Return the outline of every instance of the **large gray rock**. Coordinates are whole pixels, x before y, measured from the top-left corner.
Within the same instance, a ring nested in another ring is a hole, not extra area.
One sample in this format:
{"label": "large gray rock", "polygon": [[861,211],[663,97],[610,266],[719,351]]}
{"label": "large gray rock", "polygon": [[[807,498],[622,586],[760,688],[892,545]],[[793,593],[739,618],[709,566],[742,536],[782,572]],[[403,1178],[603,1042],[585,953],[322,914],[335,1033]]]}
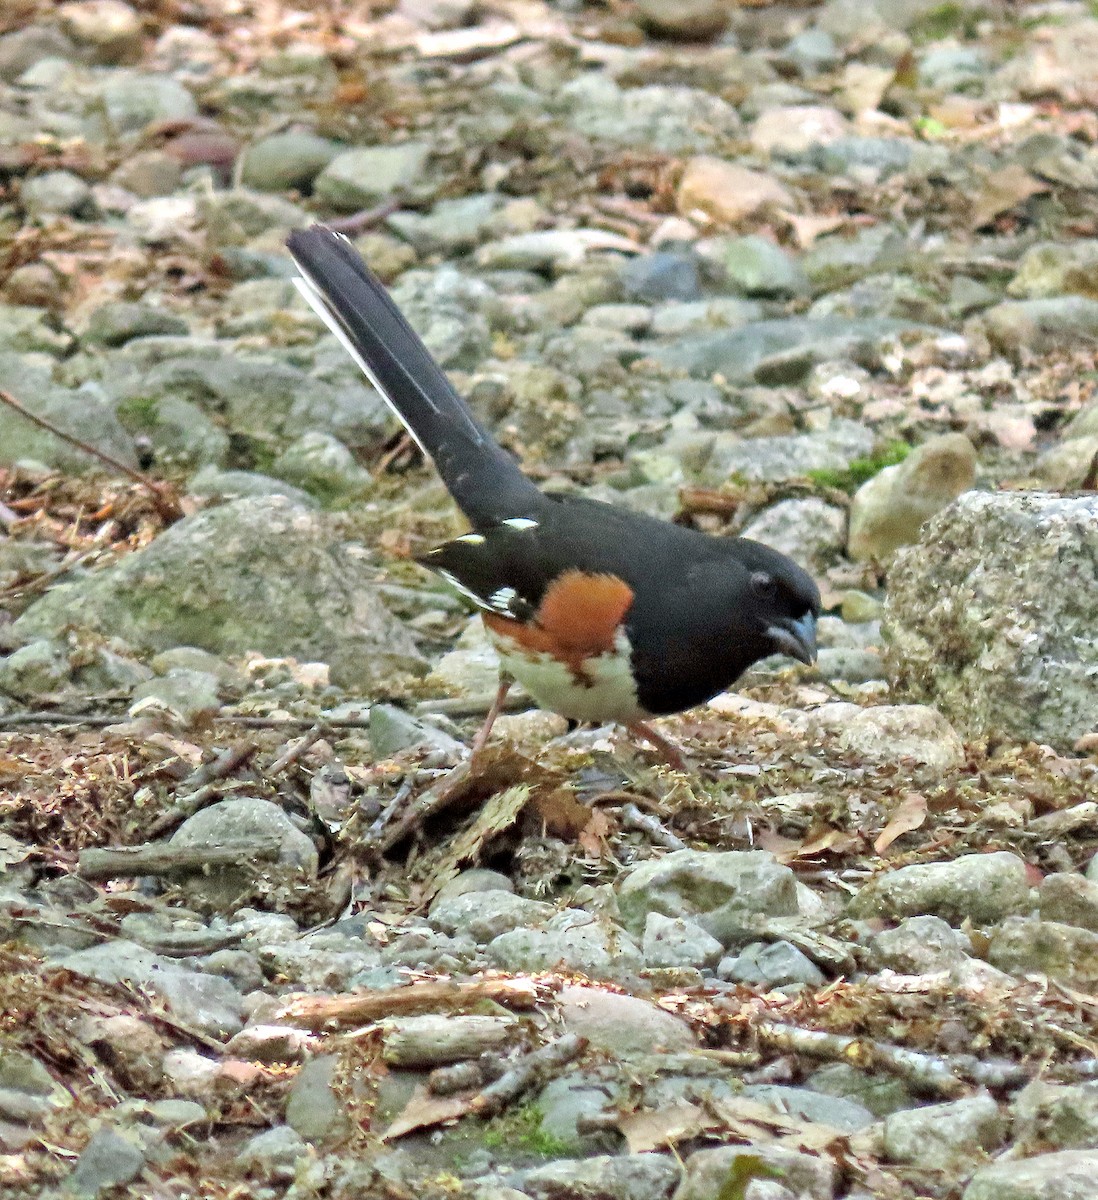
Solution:
{"label": "large gray rock", "polygon": [[725,915],[759,913],[769,916],[786,916],[798,913],[796,881],[791,869],[778,863],[770,853],[762,851],[734,851],[719,853],[681,850],[641,864],[623,878],[619,891],[619,906],[624,926],[639,935],[643,934],[649,913],[655,912],[671,918],[706,917],[700,922],[710,933]]}
{"label": "large gray rock", "polygon": [[972,444],[963,434],[953,433],[932,438],[916,449],[900,464],[882,469],[858,489],[851,504],[848,554],[856,561],[875,560],[886,561],[901,546],[915,541],[922,525],[959,495],[972,487],[975,479],[976,455]]}
{"label": "large gray rock", "polygon": [[1040,1155],[1023,1161],[1011,1160],[995,1163],[978,1170],[963,1193],[963,1200],[1092,1200],[1095,1195],[1095,1181],[1098,1177],[1098,1149],[1070,1150]]}
{"label": "large gray rock", "polygon": [[646,151],[673,154],[699,153],[719,147],[738,132],[740,123],[736,109],[720,98],[699,89],[658,85],[623,89],[602,72],[589,72],[578,77],[559,90],[558,101],[566,113],[569,125],[584,136],[624,146],[642,147]]}
{"label": "large gray rock", "polygon": [[347,685],[370,686],[401,670],[419,670],[423,663],[408,632],[376,598],[366,557],[347,544],[324,518],[279,496],[244,498],[184,519],[147,546],[113,566],[73,583],[58,586],[29,608],[16,623],[17,634],[28,639],[53,633],[71,624],[120,636],[134,647],[155,650],[190,644],[217,654],[237,655],[249,650],[329,662],[334,678]]}
{"label": "large gray rock", "polygon": [[[133,442],[96,385],[87,385],[75,391],[56,385],[47,366],[30,356],[0,352],[0,376],[4,386],[34,414],[129,466],[138,467]],[[103,467],[100,461],[27,420],[23,415],[5,406],[0,406],[0,464],[10,464],[22,459],[32,459],[67,472],[76,472]]]}
{"label": "large gray rock", "polygon": [[[791,1190],[787,1194],[810,1200],[833,1200],[836,1177],[835,1168],[829,1158],[803,1153],[764,1142],[699,1150],[688,1157],[684,1179],[674,1195],[674,1200],[712,1200],[733,1189],[725,1188],[729,1181],[744,1177],[739,1173],[743,1165],[748,1168],[746,1180],[774,1178]],[[748,1160],[741,1164],[736,1160]]]}
{"label": "large gray rock", "polygon": [[968,492],[926,526],[919,544],[898,554],[892,570],[885,619],[890,636],[886,659],[896,694],[936,704],[965,735],[980,736],[997,732],[1067,748],[1093,727],[1098,666],[1098,636],[1093,615],[1098,611],[1098,496],[1065,497],[1035,492],[986,493]]}
{"label": "large gray rock", "polygon": [[423,174],[431,149],[426,143],[409,142],[400,144],[356,148],[344,151],[332,159],[316,178],[314,187],[318,197],[340,211],[352,211],[386,199],[396,190],[413,187]]}

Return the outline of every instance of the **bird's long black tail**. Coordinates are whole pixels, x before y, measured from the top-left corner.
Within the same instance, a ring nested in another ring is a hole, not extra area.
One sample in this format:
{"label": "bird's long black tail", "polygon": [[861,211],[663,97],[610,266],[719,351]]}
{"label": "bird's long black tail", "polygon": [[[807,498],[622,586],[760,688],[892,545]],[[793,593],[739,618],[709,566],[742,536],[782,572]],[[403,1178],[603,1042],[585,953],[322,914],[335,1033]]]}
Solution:
{"label": "bird's long black tail", "polygon": [[452,496],[475,527],[490,524],[512,517],[529,515],[543,499],[512,458],[477,421],[386,291],[347,238],[319,225],[291,232],[286,244],[302,276],[296,282],[305,299],[354,358],[424,452],[432,459]]}

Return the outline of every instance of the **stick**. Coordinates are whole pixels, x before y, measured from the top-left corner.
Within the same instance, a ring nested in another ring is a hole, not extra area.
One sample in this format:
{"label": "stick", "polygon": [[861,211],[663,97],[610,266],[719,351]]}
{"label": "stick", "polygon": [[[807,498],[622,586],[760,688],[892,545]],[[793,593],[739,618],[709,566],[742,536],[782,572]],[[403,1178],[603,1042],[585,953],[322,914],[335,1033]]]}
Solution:
{"label": "stick", "polygon": [[632,829],[644,832],[656,844],[673,851],[687,849],[686,843],[664,827],[655,816],[643,812],[633,803],[626,803],[621,810],[623,826],[628,829]]}
{"label": "stick", "polygon": [[851,1036],[840,1035],[772,1022],[761,1022],[751,1027],[759,1040],[776,1049],[831,1061],[847,1062],[863,1070],[883,1069],[901,1077],[918,1090],[947,1098],[958,1098],[966,1093],[965,1085],[945,1060],[924,1053],[885,1043]]}
{"label": "stick", "polygon": [[323,724],[317,723],[281,755],[266,769],[265,774],[271,776],[279,774],[295,762],[323,737],[326,731]]}
{"label": "stick", "polygon": [[260,861],[272,861],[278,858],[282,842],[277,836],[262,839],[242,840],[207,846],[178,846],[162,843],[151,843],[134,847],[90,848],[80,852],[76,874],[85,879],[102,880],[150,875],[167,877],[198,874],[212,868],[246,865]]}
{"label": "stick", "polygon": [[471,1111],[485,1117],[495,1115],[525,1092],[535,1086],[558,1069],[580,1056],[588,1044],[586,1039],[577,1034],[568,1033],[521,1058],[502,1076],[483,1090],[472,1102]]}
{"label": "stick", "polygon": [[517,1019],[512,1016],[462,1015],[448,1014],[424,1014],[390,1019],[382,1023],[382,1058],[388,1065],[428,1069],[465,1060],[475,1059],[487,1052],[499,1054],[508,1043],[514,1041],[520,1032]]}
{"label": "stick", "polygon": [[339,1026],[364,1024],[397,1015],[443,1011],[448,1012],[459,1011],[487,1001],[492,1001],[509,1008],[528,1010],[535,1008],[545,996],[545,988],[529,978],[472,980],[462,983],[427,981],[375,991],[333,996],[307,994],[291,998],[276,1014],[276,1019],[293,1023],[316,1032]]}
{"label": "stick", "polygon": [[170,485],[153,481],[141,472],[121,462],[100,449],[62,430],[47,420],[29,410],[7,390],[0,388],[0,401],[18,412],[27,420],[58,438],[100,461],[148,490],[159,513],[166,521],[175,522],[185,515]]}

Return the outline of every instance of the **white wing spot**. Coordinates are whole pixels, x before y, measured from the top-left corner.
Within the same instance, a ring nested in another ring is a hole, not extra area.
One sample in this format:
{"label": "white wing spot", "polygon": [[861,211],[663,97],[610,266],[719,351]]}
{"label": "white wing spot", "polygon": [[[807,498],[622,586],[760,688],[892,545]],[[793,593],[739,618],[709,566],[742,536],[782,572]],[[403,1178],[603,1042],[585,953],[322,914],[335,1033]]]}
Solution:
{"label": "white wing spot", "polygon": [[482,608],[486,606],[483,598],[467,587],[452,573],[446,570],[439,570],[438,574],[457,591],[471,600],[478,606]]}
{"label": "white wing spot", "polygon": [[529,518],[518,517],[506,519],[501,524],[516,530],[526,530],[538,527],[538,521]]}
{"label": "white wing spot", "polygon": [[461,543],[472,545],[479,545],[485,542],[485,537],[476,533],[469,533],[456,537],[455,541]]}
{"label": "white wing spot", "polygon": [[487,602],[490,608],[505,613],[509,613],[511,603],[517,598],[517,591],[512,587],[505,587],[499,589],[493,593]]}

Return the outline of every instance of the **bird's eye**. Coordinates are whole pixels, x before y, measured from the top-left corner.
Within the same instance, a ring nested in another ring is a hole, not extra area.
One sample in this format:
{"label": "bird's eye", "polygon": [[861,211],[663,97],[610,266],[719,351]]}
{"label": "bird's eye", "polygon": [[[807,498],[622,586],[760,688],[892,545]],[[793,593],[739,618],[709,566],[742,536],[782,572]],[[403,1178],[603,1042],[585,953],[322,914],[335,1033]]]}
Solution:
{"label": "bird's eye", "polygon": [[765,572],[760,571],[752,572],[751,579],[751,586],[755,593],[764,597],[771,597],[776,594],[777,588],[776,582],[772,576]]}

